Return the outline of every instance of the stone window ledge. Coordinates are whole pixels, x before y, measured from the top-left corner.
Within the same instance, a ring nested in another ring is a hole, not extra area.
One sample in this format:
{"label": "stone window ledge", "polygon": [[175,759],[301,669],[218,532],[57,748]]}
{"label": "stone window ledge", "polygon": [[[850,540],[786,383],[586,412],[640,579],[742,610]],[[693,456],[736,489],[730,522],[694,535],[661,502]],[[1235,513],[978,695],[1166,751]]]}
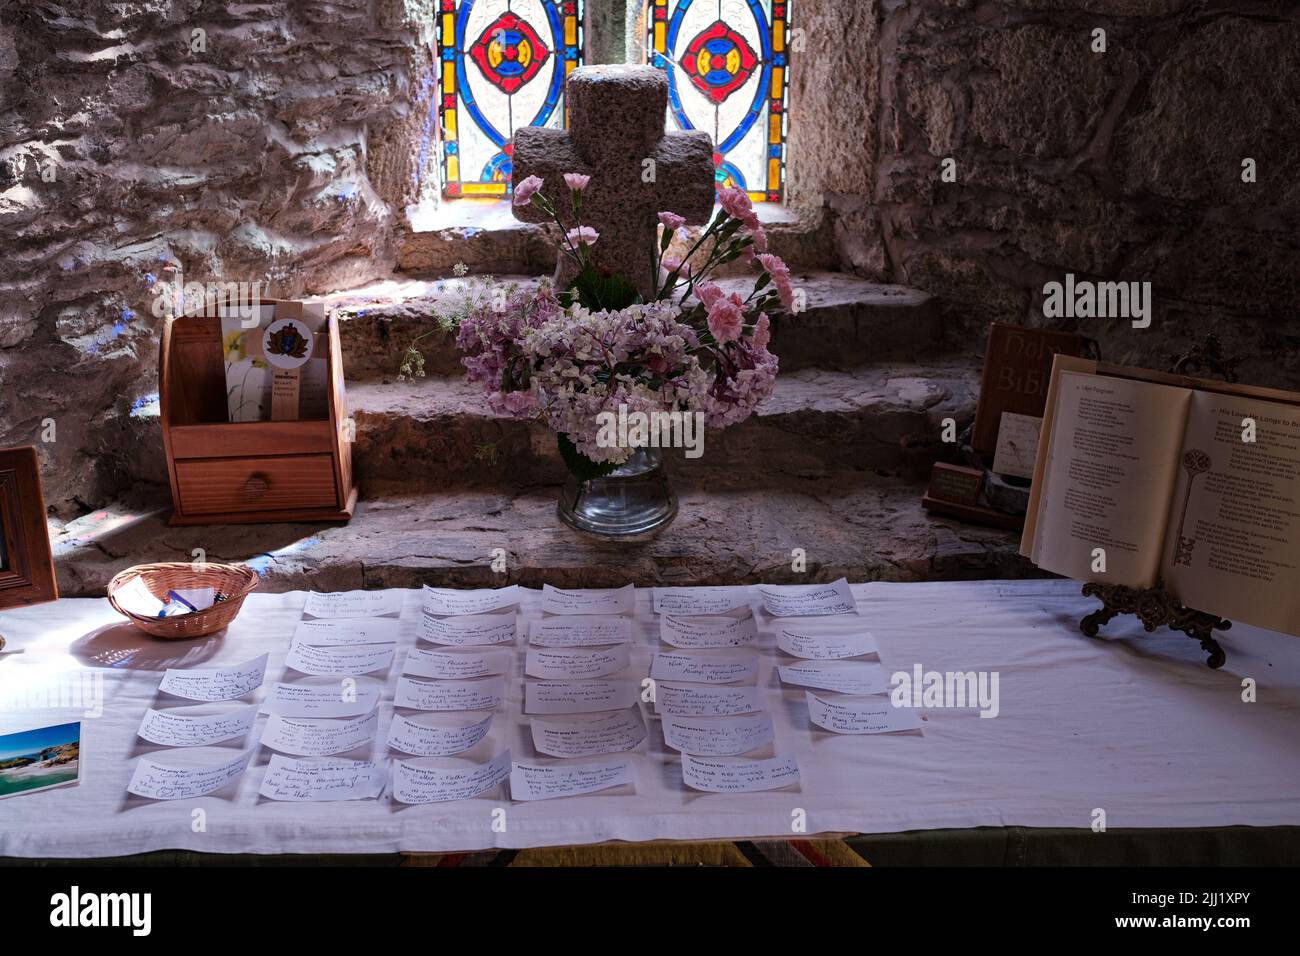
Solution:
{"label": "stone window ledge", "polygon": [[[514,218],[508,200],[460,199],[438,205],[428,204],[417,207],[408,213],[407,220],[410,232],[415,235],[451,231],[481,230],[490,231],[514,230],[525,232],[533,227]],[[795,224],[802,221],[798,209],[775,203],[757,203],[754,208],[763,224]]]}
{"label": "stone window ledge", "polygon": [[[397,264],[398,272],[421,275],[449,275],[456,264],[463,263],[473,272],[540,274],[553,268],[554,252],[540,226],[516,221],[506,200],[460,200],[436,206],[431,204],[409,210]],[[761,203],[755,205],[760,221],[769,227],[774,250],[785,257],[794,269],[828,261],[830,254],[826,238],[824,209],[813,205],[784,205]]]}

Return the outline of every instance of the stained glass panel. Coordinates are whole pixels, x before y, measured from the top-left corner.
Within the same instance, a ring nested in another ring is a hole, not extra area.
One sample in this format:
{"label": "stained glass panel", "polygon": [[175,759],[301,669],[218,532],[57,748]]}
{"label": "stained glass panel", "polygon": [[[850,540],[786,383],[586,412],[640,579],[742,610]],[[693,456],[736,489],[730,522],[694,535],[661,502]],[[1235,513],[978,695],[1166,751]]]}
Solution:
{"label": "stained glass panel", "polygon": [[510,193],[512,140],[515,129],[524,126],[564,127],[563,83],[567,74],[583,62],[582,0],[438,0],[439,116],[442,135],[442,184],[445,197],[502,197]]}
{"label": "stained glass panel", "polygon": [[783,198],[787,125],[786,104],[790,0],[648,0],[646,24],[650,63],[667,71],[669,82],[669,118],[678,128],[708,131],[715,142],[715,174],[719,187],[740,186],[756,201],[780,202]]}

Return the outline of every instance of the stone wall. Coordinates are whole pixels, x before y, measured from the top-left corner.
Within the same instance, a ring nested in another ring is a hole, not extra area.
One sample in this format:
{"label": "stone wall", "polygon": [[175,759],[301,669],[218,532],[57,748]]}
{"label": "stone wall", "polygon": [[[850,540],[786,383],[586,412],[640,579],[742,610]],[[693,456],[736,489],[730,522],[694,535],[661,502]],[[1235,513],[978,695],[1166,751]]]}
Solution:
{"label": "stone wall", "polygon": [[[1300,189],[1293,167],[1300,150],[1300,4],[1270,0],[793,0],[798,43],[791,78],[790,199],[795,215],[773,229],[775,247],[801,268],[832,268],[924,288],[947,301],[955,330],[973,338],[991,318],[1042,325],[1042,284],[1065,275],[1154,282],[1156,312],[1152,329],[1135,331],[1125,322],[1061,321],[1100,337],[1107,358],[1159,367],[1211,329],[1220,333],[1249,381],[1300,387]],[[439,273],[461,258],[498,271],[534,270],[545,251],[535,236],[517,229],[448,231],[412,244],[402,215],[437,152],[429,120],[431,0],[132,0],[0,0],[0,444],[36,442],[44,457],[48,499],[62,513],[94,507],[128,483],[164,476],[155,432],[133,414],[156,390],[157,320],[149,280],[174,265],[190,280],[258,280],[275,296],[327,292],[388,275],[395,265]],[[631,0],[619,0],[589,25],[633,20]],[[1090,52],[1091,30],[1106,29],[1108,52]],[[1257,182],[1240,181],[1245,156],[1257,161]],[[939,180],[945,157],[956,160],[957,182]],[[596,36],[593,47],[613,57],[618,45]]]}
{"label": "stone wall", "polygon": [[[1242,378],[1260,384],[1300,388],[1300,188],[1295,165],[1300,153],[1300,4],[1286,2],[1143,0],[935,0],[853,3],[846,17],[834,0],[802,0],[808,47],[795,105],[796,137],[819,143],[834,129],[811,103],[847,54],[833,42],[846,24],[877,47],[877,61],[858,74],[852,94],[839,88],[833,98],[850,122],[838,140],[842,147],[862,145],[864,158],[815,174],[801,158],[795,175],[801,189],[825,189],[826,203],[838,213],[841,266],[925,289],[944,298],[972,332],[992,319],[1079,329],[1098,338],[1108,360],[1165,368],[1173,356],[1214,330],[1242,361]],[[1081,278],[1152,282],[1155,307],[1152,328],[1137,331],[1126,321],[1043,319],[1042,285],[1071,272]],[[956,160],[956,183],[941,181],[941,161]],[[1242,182],[1244,158],[1256,160],[1257,181]],[[1090,50],[1096,28],[1106,30],[1106,53]],[[829,48],[831,63],[809,68]]]}
{"label": "stone wall", "polygon": [[0,1],[0,445],[34,442],[41,448],[49,501],[60,512],[95,505],[126,482],[163,477],[157,441],[136,442],[131,411],[155,392],[158,325],[149,281],[170,264],[182,268],[186,281],[239,280],[266,282],[269,294],[285,296],[343,288],[390,273],[395,256],[393,224],[412,187],[428,87],[427,57],[419,36],[433,0],[280,0],[258,3],[169,0]]}

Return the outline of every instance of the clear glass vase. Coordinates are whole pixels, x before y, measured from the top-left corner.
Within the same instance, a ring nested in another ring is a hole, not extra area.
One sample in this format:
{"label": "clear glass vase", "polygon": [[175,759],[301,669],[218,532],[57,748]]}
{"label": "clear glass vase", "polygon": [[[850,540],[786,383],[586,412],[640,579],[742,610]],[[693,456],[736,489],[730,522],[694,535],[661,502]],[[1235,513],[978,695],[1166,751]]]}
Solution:
{"label": "clear glass vase", "polygon": [[635,451],[627,462],[605,477],[581,481],[571,474],[564,485],[558,505],[558,515],[565,524],[584,534],[604,540],[640,540],[652,537],[673,521],[677,514],[678,503],[669,483],[663,464],[662,449],[646,448]]}

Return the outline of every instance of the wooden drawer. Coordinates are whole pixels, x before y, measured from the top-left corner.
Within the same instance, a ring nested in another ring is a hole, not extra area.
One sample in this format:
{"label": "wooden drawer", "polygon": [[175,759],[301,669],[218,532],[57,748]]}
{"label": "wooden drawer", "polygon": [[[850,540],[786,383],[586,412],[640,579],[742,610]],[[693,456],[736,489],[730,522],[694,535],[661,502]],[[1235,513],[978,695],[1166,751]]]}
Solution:
{"label": "wooden drawer", "polygon": [[328,455],[293,455],[279,457],[177,460],[175,464],[181,511],[187,514],[339,507],[332,456]]}

